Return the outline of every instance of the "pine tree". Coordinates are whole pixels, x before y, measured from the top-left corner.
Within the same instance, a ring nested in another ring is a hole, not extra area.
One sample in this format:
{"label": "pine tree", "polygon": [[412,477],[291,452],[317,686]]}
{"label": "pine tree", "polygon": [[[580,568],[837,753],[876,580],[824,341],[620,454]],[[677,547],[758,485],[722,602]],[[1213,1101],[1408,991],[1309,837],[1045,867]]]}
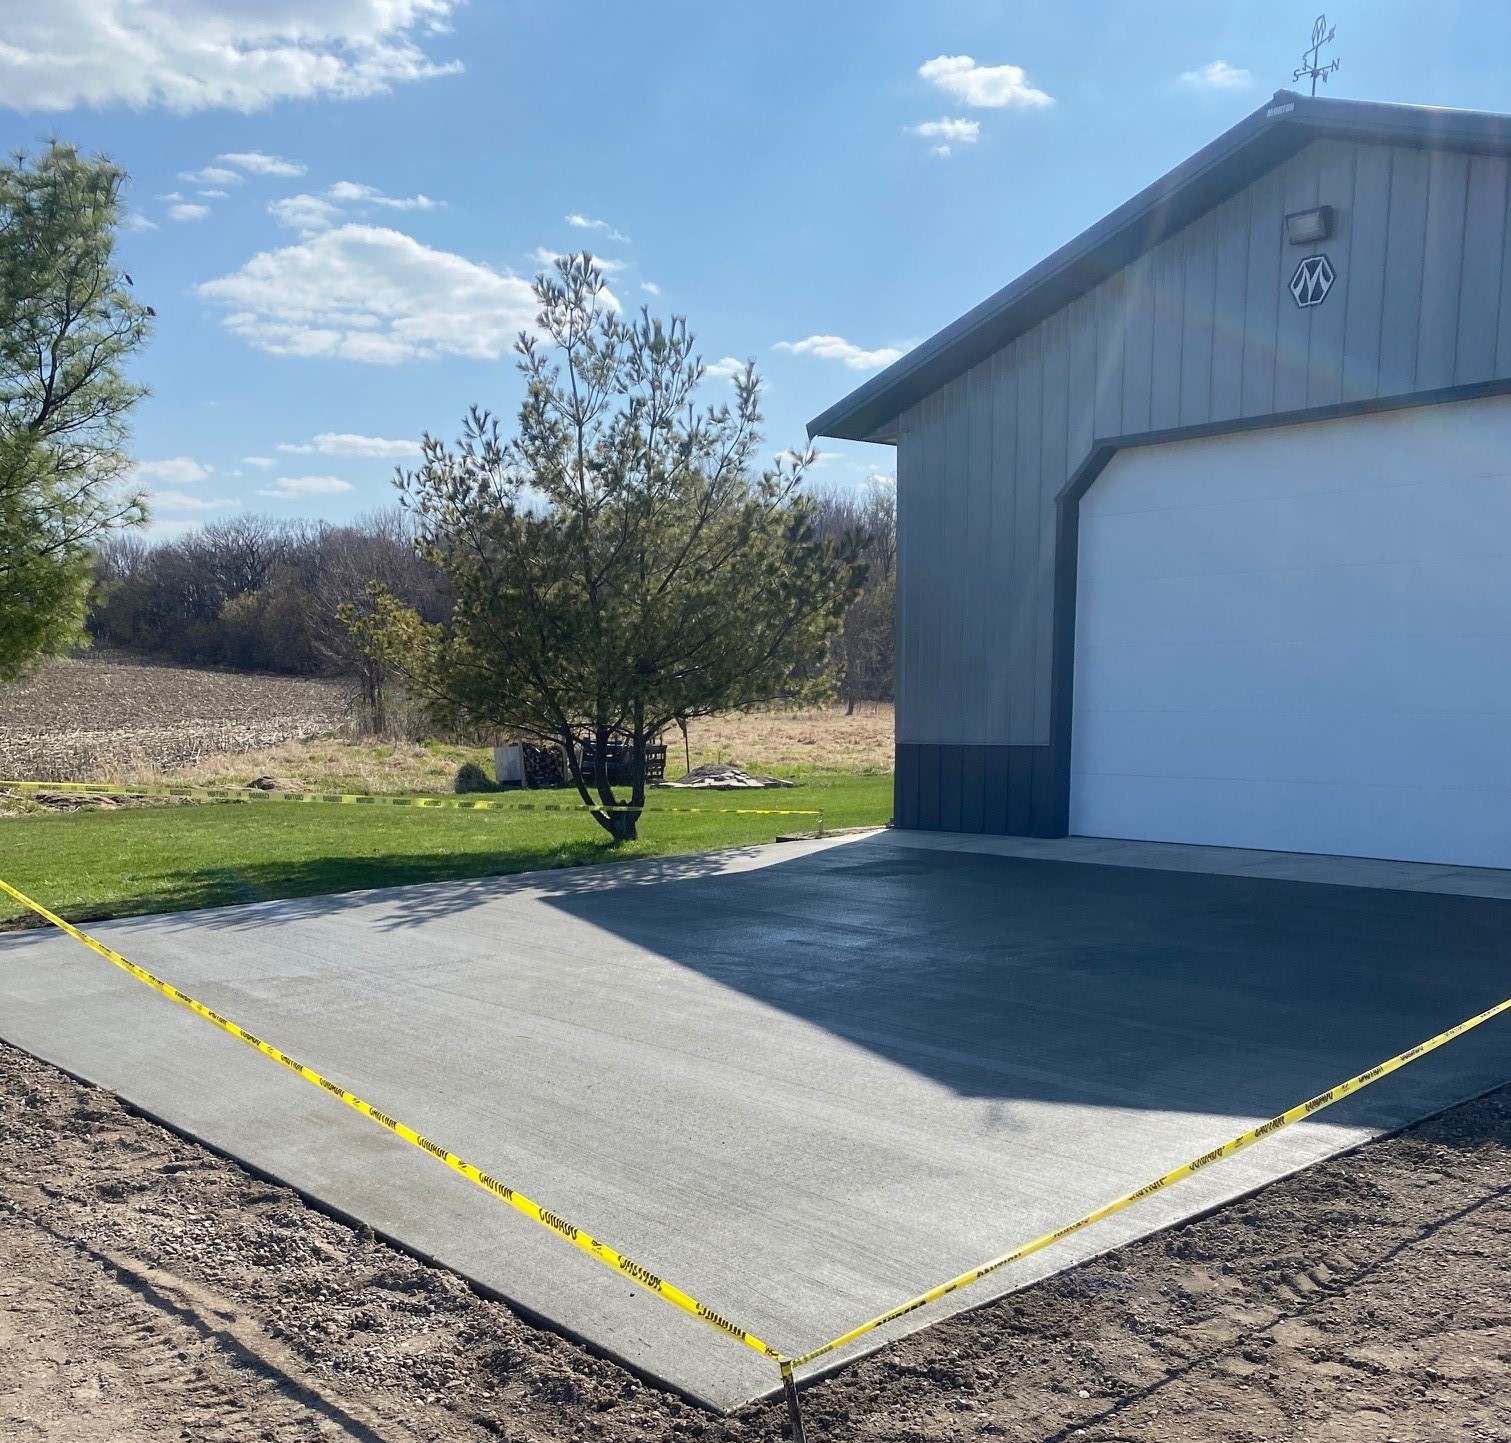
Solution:
{"label": "pine tree", "polygon": [[[401,658],[414,681],[446,719],[561,744],[580,796],[616,840],[632,839],[645,796],[646,746],[673,722],[778,699],[817,695],[832,684],[827,648],[863,578],[864,567],[814,530],[815,504],[798,489],[812,452],[761,465],[760,384],[752,364],[733,380],[734,399],[699,406],[695,395],[706,374],[684,319],[623,318],[610,302],[598,266],[587,253],[559,260],[556,274],[537,278],[538,334],[523,334],[516,345],[527,390],[513,438],[505,440],[496,417],[474,408],[455,447],[426,436],[423,463],[398,478],[403,498],[418,522],[421,550],[447,577],[456,601],[451,622],[431,627],[378,591],[371,615],[351,618],[369,645]],[[610,783],[607,756],[615,741],[629,750],[632,778],[623,800]],[[585,772],[578,745],[587,742],[596,764]]]}
{"label": "pine tree", "polygon": [[95,542],[107,531],[145,520],[144,499],[125,485],[127,416],[144,389],[124,378],[123,362],[146,338],[150,309],[134,302],[113,256],[124,173],[106,159],[83,157],[71,146],[56,140],[35,159],[19,153],[0,166],[0,681],[13,678],[40,656],[58,653],[81,640]]}

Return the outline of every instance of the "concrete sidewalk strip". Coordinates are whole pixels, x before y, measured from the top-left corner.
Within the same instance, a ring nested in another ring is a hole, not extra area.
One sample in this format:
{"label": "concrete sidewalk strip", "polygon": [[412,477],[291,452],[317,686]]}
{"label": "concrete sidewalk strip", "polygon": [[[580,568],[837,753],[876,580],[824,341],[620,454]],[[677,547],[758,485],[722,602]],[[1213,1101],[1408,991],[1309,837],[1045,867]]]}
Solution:
{"label": "concrete sidewalk strip", "polygon": [[[1506,904],[1483,899],[915,850],[872,836],[706,857],[311,899],[93,925],[100,940],[628,1253],[789,1354],[799,1353],[1024,1238],[1056,1226],[1503,996]],[[322,1094],[155,996],[61,934],[17,933],[0,939],[0,1034],[390,1235],[687,1394],[724,1409],[775,1388],[774,1367],[595,1263]],[[997,1295],[1506,1079],[1506,1032],[1495,1022],[1335,1109],[867,1340],[866,1346]]]}

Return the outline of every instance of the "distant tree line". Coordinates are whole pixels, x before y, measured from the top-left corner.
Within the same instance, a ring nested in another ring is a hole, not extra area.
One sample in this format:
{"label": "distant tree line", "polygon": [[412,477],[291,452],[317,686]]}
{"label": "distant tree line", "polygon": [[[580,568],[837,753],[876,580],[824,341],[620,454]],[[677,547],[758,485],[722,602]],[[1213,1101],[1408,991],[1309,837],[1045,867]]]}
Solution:
{"label": "distant tree line", "polygon": [[894,692],[895,657],[894,620],[896,594],[896,491],[890,479],[877,477],[860,491],[831,491],[819,494],[816,528],[820,535],[855,539],[858,557],[866,566],[866,578],[859,596],[846,611],[842,629],[831,641],[831,660],[838,670],[840,696],[852,713],[858,701],[892,701]]}
{"label": "distant tree line", "polygon": [[153,542],[131,534],[114,535],[99,547],[88,627],[96,641],[190,665],[338,677],[356,685],[368,725],[386,731],[390,677],[357,644],[338,614],[344,605],[365,609],[369,584],[378,580],[429,621],[444,620],[451,606],[442,576],[416,554],[412,524],[397,506],[340,525],[319,521],[283,521],[252,515],[209,523],[175,538]]}
{"label": "distant tree line", "polygon": [[[417,554],[412,517],[396,506],[339,525],[320,521],[282,521],[254,514],[208,523],[174,538],[154,542],[132,533],[112,535],[99,546],[88,627],[98,642],[191,665],[337,677],[355,683],[369,724],[384,730],[392,677],[353,636],[338,614],[343,605],[370,608],[369,584],[377,581],[430,624],[450,617],[452,599],[441,572]],[[860,556],[868,564],[866,584],[831,644],[844,702],[891,699],[893,680],[892,616],[895,592],[895,504],[890,486],[877,484],[859,492],[831,492],[818,495],[816,528],[822,536],[860,538]]]}

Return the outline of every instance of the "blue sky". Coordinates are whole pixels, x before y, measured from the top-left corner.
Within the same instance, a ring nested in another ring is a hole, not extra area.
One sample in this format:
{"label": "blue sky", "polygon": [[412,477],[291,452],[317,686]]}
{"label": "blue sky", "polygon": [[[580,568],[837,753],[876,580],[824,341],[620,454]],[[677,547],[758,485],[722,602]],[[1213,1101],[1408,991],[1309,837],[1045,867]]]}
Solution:
{"label": "blue sky", "polygon": [[[864,3],[530,3],[478,0],[0,0],[0,139],[11,149],[55,133],[119,160],[133,175],[123,261],[160,320],[138,370],[153,392],[137,416],[135,447],[163,534],[238,510],[339,519],[391,501],[391,469],[426,429],[449,437],[473,401],[512,414],[519,395],[509,343],[532,312],[527,284],[545,254],[588,246],[614,266],[611,287],[624,304],[688,315],[707,362],[754,357],[766,379],[771,447],[801,444],[804,422],[885,363],[1005,283],[1290,82],[1317,3],[1113,3],[1109,0],[868,0]],[[1511,7],[1502,0],[1353,0],[1328,7],[1343,65],[1327,94],[1511,111]],[[845,487],[892,466],[889,450],[833,443],[813,479]]]}

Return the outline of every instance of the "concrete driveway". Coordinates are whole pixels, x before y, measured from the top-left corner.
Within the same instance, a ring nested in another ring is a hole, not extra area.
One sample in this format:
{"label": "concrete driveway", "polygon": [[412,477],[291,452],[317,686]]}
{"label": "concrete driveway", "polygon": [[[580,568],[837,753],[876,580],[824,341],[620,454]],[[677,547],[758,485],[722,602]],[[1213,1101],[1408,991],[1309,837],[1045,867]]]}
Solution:
{"label": "concrete driveway", "polygon": [[[1006,1247],[1073,1217],[1511,992],[1511,902],[1485,897],[1162,869],[1126,852],[1123,865],[1004,855],[890,834],[705,857],[247,906],[97,925],[109,944],[622,1250],[787,1351],[796,1353]],[[0,937],[0,1034],[396,1238],[692,1396],[727,1409],[774,1386],[773,1367],[630,1284],[297,1079],[156,996],[63,935],[37,932]],[[908,1330],[1006,1291],[1510,1078],[1511,1030],[1501,1018],[1350,1101],[893,1329]]]}

